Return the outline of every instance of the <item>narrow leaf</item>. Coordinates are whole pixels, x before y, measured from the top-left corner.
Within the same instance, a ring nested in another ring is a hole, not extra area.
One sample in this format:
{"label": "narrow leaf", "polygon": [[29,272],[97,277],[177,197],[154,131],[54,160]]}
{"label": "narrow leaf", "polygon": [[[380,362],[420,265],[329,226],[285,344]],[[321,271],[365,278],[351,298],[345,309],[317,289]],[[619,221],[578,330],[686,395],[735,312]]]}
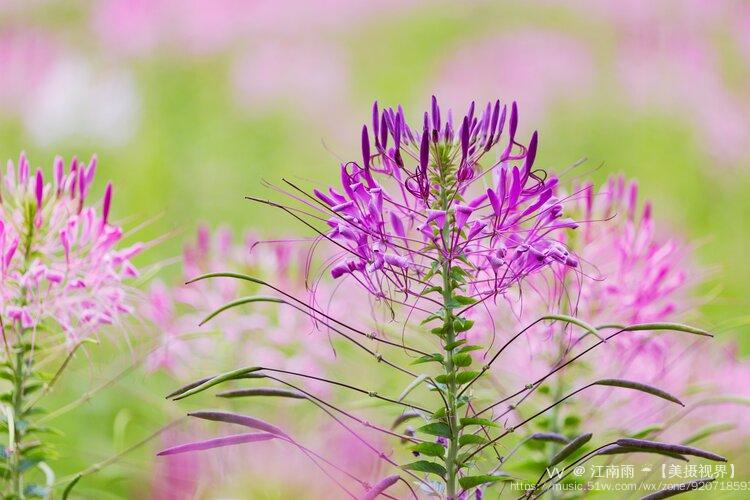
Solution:
{"label": "narrow leaf", "polygon": [[279,437],[269,433],[245,433],[216,438],[175,446],[158,452],[156,456],[163,456],[210,449],[252,442],[266,441]]}
{"label": "narrow leaf", "polygon": [[660,389],[646,384],[620,379],[602,379],[593,383],[593,385],[598,385],[609,386],[632,389],[652,395],[678,404],[684,407],[684,405],[680,400],[668,393]]}
{"label": "narrow leaf", "polygon": [[426,355],[422,356],[413,361],[412,360],[412,364],[418,364],[431,362],[435,362],[442,363],[443,361],[443,356],[440,354],[434,353],[436,354]]}
{"label": "narrow leaf", "polygon": [[559,463],[574,453],[587,443],[589,442],[592,437],[592,433],[586,433],[578,436],[572,440],[564,447],[560,451],[554,455],[550,461],[549,466],[553,466]]}

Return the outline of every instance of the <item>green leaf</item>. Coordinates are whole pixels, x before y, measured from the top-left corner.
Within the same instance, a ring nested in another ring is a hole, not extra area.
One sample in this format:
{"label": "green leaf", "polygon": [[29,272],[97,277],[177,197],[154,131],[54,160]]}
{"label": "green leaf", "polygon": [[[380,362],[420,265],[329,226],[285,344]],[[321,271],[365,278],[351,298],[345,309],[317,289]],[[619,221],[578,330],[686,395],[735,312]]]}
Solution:
{"label": "green leaf", "polygon": [[428,456],[439,457],[443,457],[445,453],[445,447],[437,443],[419,443],[419,444],[412,446],[411,450]]}
{"label": "green leaf", "polygon": [[471,365],[474,359],[469,354],[465,353],[459,353],[453,357],[453,362],[455,366],[462,367],[467,367]]}
{"label": "green leaf", "polygon": [[432,414],[431,418],[437,420],[444,418],[446,415],[446,410],[445,406],[441,406],[441,407],[434,411]]}
{"label": "green leaf", "polygon": [[402,466],[403,469],[416,471],[434,474],[440,476],[438,477],[444,478],[447,472],[445,468],[441,465],[436,463],[424,460],[419,460],[406,465]]}
{"label": "green leaf", "polygon": [[426,317],[420,324],[423,325],[431,321],[433,321],[437,319],[443,320],[444,314],[443,310],[438,311],[440,312],[433,313]]}
{"label": "green leaf", "polygon": [[466,476],[459,479],[459,483],[462,489],[467,490],[483,484],[496,482],[503,481],[510,481],[514,480],[508,476],[480,475],[475,476]]}
{"label": "green leaf", "polygon": [[437,353],[433,353],[435,354],[426,355],[419,357],[410,364],[419,364],[423,363],[434,362],[443,363],[444,358],[442,354]]}
{"label": "green leaf", "polygon": [[479,435],[473,434],[465,434],[459,437],[459,446],[473,445],[478,444],[482,444],[486,442],[485,438]]}
{"label": "green leaf", "polygon": [[475,425],[487,427],[497,427],[498,425],[494,422],[490,420],[482,418],[474,417],[469,417],[465,418],[461,418],[460,423],[461,429],[468,426]]}
{"label": "green leaf", "polygon": [[592,437],[592,433],[586,433],[578,436],[569,442],[569,443],[553,456],[548,465],[551,467],[559,463],[574,453],[587,443],[589,442]]}
{"label": "green leaf", "polygon": [[465,296],[457,295],[453,297],[454,302],[455,301],[461,305],[469,305],[473,304],[477,302],[477,300],[471,297]]}
{"label": "green leaf", "polygon": [[451,432],[450,428],[447,424],[440,422],[435,422],[424,425],[416,430],[422,433],[427,434],[449,438],[451,437]]}
{"label": "green leaf", "polygon": [[460,385],[466,384],[475,378],[481,373],[474,371],[464,371],[466,372],[461,372],[456,375],[456,382]]}
{"label": "green leaf", "polygon": [[215,376],[196,386],[174,397],[174,400],[179,400],[204,391],[209,388],[227,381],[242,378],[246,375],[261,370],[263,367],[250,367],[248,368],[242,368],[231,371]]}
{"label": "green leaf", "polygon": [[444,346],[445,351],[450,351],[466,343],[468,341],[465,339],[461,339],[450,343]]}
{"label": "green leaf", "polygon": [[459,353],[465,353],[484,349],[484,347],[479,345],[466,345],[461,348],[458,352]]}
{"label": "green leaf", "polygon": [[678,399],[665,391],[649,385],[632,381],[619,379],[602,379],[594,382],[593,385],[597,385],[610,386],[631,389],[652,395],[683,406],[685,405]]}
{"label": "green leaf", "polygon": [[474,321],[462,318],[456,318],[453,324],[455,333],[461,333],[469,330],[474,326]]}

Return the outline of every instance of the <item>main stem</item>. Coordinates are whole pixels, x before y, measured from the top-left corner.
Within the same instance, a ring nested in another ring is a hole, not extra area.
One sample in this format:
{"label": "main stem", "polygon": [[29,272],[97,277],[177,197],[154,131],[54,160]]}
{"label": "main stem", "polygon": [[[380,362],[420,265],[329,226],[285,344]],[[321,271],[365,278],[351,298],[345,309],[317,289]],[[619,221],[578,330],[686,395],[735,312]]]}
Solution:
{"label": "main stem", "polygon": [[[447,472],[446,483],[446,492],[448,500],[454,500],[456,496],[457,465],[456,460],[458,449],[459,430],[458,426],[457,407],[456,368],[453,361],[453,349],[445,349],[445,369],[448,381],[447,386],[447,400],[448,404],[447,415],[451,434],[445,463]],[[449,347],[456,341],[453,323],[453,308],[451,307],[453,291],[452,286],[450,262],[446,261],[442,265],[443,277],[443,294],[445,345]]]}
{"label": "main stem", "polygon": [[27,373],[22,345],[15,346],[16,352],[14,368],[14,383],[12,403],[12,407],[15,429],[12,446],[11,481],[14,494],[20,499],[24,498],[24,487],[22,477],[22,451],[21,447],[24,430],[19,424],[23,419],[24,403],[24,389],[27,377]]}
{"label": "main stem", "polygon": [[[444,317],[443,331],[445,343],[444,348],[445,352],[444,363],[447,380],[447,397],[448,407],[446,413],[450,430],[450,435],[447,454],[445,462],[447,474],[446,479],[446,495],[449,500],[457,499],[457,490],[456,486],[458,471],[457,457],[459,446],[459,436],[460,430],[458,426],[457,404],[456,368],[453,358],[453,343],[457,340],[453,320],[453,292],[452,265],[450,254],[451,230],[448,216],[441,235],[445,252],[439,252],[442,270],[442,293]],[[440,201],[443,210],[448,210],[448,185],[449,181],[446,174],[448,165],[438,160],[438,170],[440,174]],[[440,153],[436,157],[441,158]]]}

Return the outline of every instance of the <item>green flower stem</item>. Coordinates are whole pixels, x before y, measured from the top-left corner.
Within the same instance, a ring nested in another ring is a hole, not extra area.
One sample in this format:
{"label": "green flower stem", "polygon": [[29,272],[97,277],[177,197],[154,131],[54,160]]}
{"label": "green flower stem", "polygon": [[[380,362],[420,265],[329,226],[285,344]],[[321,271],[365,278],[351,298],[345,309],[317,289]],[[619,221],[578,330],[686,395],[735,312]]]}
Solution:
{"label": "green flower stem", "polygon": [[[446,469],[446,495],[449,500],[454,500],[457,496],[457,484],[458,468],[457,457],[459,446],[460,430],[458,426],[457,407],[457,394],[458,390],[456,382],[457,371],[453,358],[453,349],[445,349],[444,364],[447,381],[447,398],[448,406],[446,414],[451,434],[448,441],[448,449],[445,461]],[[444,319],[443,330],[445,346],[451,346],[456,339],[455,329],[453,322],[453,295],[452,264],[451,259],[441,255],[440,262],[442,273],[442,295]],[[450,176],[447,172],[451,169],[449,164],[441,161],[437,167],[440,174],[440,202],[444,210],[448,210]],[[450,248],[451,237],[452,235],[448,216],[441,233],[444,249]],[[438,155],[439,159],[443,155]]]}

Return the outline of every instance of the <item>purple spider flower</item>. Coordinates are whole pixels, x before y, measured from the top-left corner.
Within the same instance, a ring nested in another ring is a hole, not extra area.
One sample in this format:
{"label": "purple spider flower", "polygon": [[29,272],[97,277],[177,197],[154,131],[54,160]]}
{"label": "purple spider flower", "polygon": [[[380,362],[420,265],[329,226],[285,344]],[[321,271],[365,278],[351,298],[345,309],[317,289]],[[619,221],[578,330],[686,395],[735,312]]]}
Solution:
{"label": "purple spider flower", "polygon": [[407,125],[402,107],[380,110],[375,102],[371,129],[363,126],[361,139],[362,161],[341,164],[341,185],[326,192],[315,190],[315,196],[323,204],[329,230],[325,237],[343,250],[331,265],[331,274],[335,279],[350,275],[377,297],[389,297],[397,292],[418,297],[438,257],[455,261],[472,270],[470,288],[480,298],[495,297],[539,269],[554,263],[575,267],[578,261],[553,235],[560,230],[577,227],[573,220],[563,217],[562,201],[554,195],[557,180],[534,168],[538,142],[537,132],[525,146],[517,136],[518,112],[515,103],[508,107],[497,101],[478,110],[473,102],[464,116],[455,123],[451,111],[443,112],[433,96],[431,109],[425,113],[420,127]]}

